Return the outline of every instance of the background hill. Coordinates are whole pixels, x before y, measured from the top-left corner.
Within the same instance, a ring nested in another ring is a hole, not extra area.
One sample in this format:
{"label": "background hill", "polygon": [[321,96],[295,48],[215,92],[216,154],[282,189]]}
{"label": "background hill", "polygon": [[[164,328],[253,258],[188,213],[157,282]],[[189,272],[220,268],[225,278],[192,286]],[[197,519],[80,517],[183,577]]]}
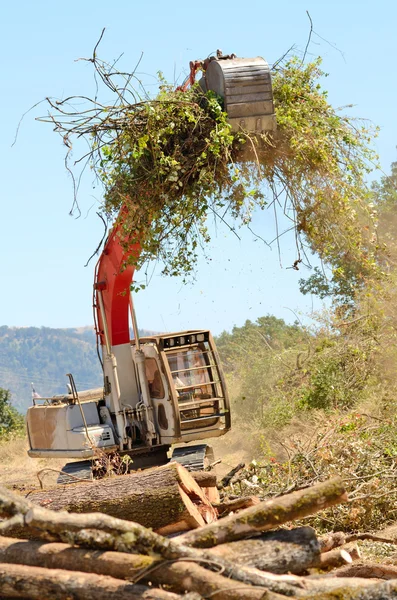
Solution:
{"label": "background hill", "polygon": [[[101,386],[102,381],[101,369],[96,350],[96,344],[95,333],[91,327],[87,327],[72,329],[56,329],[44,327],[39,328],[31,327],[24,328],[0,326],[0,388],[9,389],[12,396],[12,403],[20,412],[25,412],[31,402],[31,382],[33,382],[37,393],[43,396],[47,396],[66,392],[66,373],[71,372],[74,376],[78,390]],[[141,335],[149,335],[154,332],[142,330]]]}

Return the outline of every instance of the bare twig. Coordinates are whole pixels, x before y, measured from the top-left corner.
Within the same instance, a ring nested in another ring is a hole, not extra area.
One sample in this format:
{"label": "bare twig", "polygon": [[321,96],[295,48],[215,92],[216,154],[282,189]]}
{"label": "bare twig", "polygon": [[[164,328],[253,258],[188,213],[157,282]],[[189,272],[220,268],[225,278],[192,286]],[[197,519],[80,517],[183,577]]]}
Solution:
{"label": "bare twig", "polygon": [[310,29],[308,39],[306,45],[305,50],[303,55],[301,64],[303,65],[303,64],[305,60],[308,49],[311,39],[313,31],[313,24],[312,19],[308,10],[306,10],[306,13],[309,19],[310,23]]}

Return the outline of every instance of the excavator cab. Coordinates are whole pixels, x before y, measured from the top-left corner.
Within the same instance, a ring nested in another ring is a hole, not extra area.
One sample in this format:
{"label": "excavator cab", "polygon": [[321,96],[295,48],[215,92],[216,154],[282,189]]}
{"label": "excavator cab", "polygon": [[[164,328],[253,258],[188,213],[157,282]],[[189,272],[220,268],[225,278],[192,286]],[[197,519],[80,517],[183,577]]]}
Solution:
{"label": "excavator cab", "polygon": [[[230,429],[230,411],[228,395],[215,344],[210,332],[201,330],[184,332],[149,338],[141,338],[140,342],[145,353],[146,377],[162,443],[185,442],[222,435]],[[155,352],[159,358],[156,362]],[[174,423],[170,429],[170,423]]]}

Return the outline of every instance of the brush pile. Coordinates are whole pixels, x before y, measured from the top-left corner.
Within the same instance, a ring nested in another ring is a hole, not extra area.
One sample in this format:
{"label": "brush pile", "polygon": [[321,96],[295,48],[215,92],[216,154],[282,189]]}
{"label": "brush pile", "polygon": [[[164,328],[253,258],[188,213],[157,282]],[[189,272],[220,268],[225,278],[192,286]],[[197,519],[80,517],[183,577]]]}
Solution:
{"label": "brush pile", "polygon": [[346,501],[347,496],[341,480],[336,478],[271,500],[258,503],[171,538],[167,538],[135,522],[99,513],[78,513],[49,510],[5,489],[0,489],[0,515],[4,518],[0,525],[0,597],[63,600],[72,598],[76,600],[107,599],[114,593],[119,600],[171,600],[183,597],[188,600],[217,597],[221,600],[302,598],[377,599],[393,597],[397,592],[397,584],[379,580],[397,578],[397,568],[390,565],[351,564],[361,556],[353,539],[338,532],[318,538],[311,527],[293,527],[293,521]]}
{"label": "brush pile", "polygon": [[318,531],[328,531],[330,526],[351,533],[367,530],[378,530],[391,524],[396,520],[397,476],[396,454],[397,450],[395,442],[397,429],[394,399],[383,399],[383,411],[374,416],[353,412],[342,414],[326,414],[327,423],[324,425],[324,414],[320,413],[317,420],[312,416],[312,427],[308,433],[296,433],[277,443],[277,435],[273,439],[273,450],[279,449],[277,455],[269,450],[267,456],[259,462],[254,461],[232,479],[226,491],[230,494],[256,494],[262,499],[269,499],[296,489],[311,485],[338,474],[342,477],[349,495],[350,502],[312,516],[309,523]]}
{"label": "brush pile", "polygon": [[[98,88],[94,99],[71,97],[64,100],[49,99],[49,115],[40,119],[52,123],[67,147],[66,163],[76,182],[75,191],[80,177],[78,167],[89,165],[104,188],[102,211],[107,218],[118,216],[128,243],[140,242],[142,249],[140,257],[130,257],[139,268],[152,259],[161,260],[164,274],[188,276],[194,271],[198,250],[211,240],[207,226],[212,217],[236,232],[240,226],[249,226],[255,209],[270,209],[278,239],[282,232],[277,221],[287,218],[288,228],[295,231],[297,246],[296,266],[305,259],[305,248],[310,248],[332,267],[335,285],[353,286],[376,273],[376,216],[365,181],[366,175],[376,161],[370,142],[376,130],[366,123],[349,118],[342,110],[332,108],[320,83],[325,75],[320,69],[321,59],[305,65],[297,58],[287,59],[273,66],[273,90],[278,132],[259,136],[242,131],[232,132],[222,105],[222,99],[210,92],[205,95],[197,84],[185,92],[175,90],[161,76],[158,94],[153,99],[147,95],[134,72],[127,74],[100,60],[95,53],[89,60],[94,65],[96,80],[114,94],[114,104],[101,103]],[[78,152],[81,138],[87,142],[89,150],[72,163],[72,152]],[[76,194],[74,207],[78,207]]]}

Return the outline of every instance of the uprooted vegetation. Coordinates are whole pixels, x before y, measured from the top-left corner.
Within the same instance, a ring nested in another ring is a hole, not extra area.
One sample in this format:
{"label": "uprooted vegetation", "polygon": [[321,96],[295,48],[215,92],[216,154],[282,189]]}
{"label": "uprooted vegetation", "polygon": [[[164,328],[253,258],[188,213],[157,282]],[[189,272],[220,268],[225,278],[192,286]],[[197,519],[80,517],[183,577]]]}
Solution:
{"label": "uprooted vegetation", "polygon": [[[158,93],[153,99],[134,88],[135,74],[124,74],[99,59],[95,53],[91,59],[98,80],[114,93],[114,105],[102,104],[97,96],[82,107],[80,97],[57,101],[50,99],[49,115],[42,119],[55,125],[67,147],[67,164],[77,182],[79,174],[74,168],[89,165],[104,187],[102,213],[108,218],[118,217],[129,245],[139,241],[142,248],[140,256],[133,255],[129,259],[140,267],[150,260],[160,260],[165,274],[188,276],[193,273],[199,251],[210,239],[208,219],[217,219],[234,231],[241,226],[249,227],[254,209],[271,209],[269,218],[277,220],[284,214],[296,236],[296,265],[307,260],[307,250],[317,253],[332,269],[332,280],[341,295],[351,295],[354,285],[361,285],[369,276],[379,276],[380,270],[376,260],[376,220],[365,179],[377,159],[370,145],[376,129],[367,123],[347,116],[346,111],[333,109],[321,84],[324,78],[319,59],[307,64],[296,58],[286,59],[273,67],[273,87],[278,132],[258,136],[244,131],[232,132],[222,105],[222,99],[209,92],[204,95],[198,85],[185,92],[178,91],[161,79]],[[71,157],[82,137],[87,141],[89,150],[72,163]]]}

